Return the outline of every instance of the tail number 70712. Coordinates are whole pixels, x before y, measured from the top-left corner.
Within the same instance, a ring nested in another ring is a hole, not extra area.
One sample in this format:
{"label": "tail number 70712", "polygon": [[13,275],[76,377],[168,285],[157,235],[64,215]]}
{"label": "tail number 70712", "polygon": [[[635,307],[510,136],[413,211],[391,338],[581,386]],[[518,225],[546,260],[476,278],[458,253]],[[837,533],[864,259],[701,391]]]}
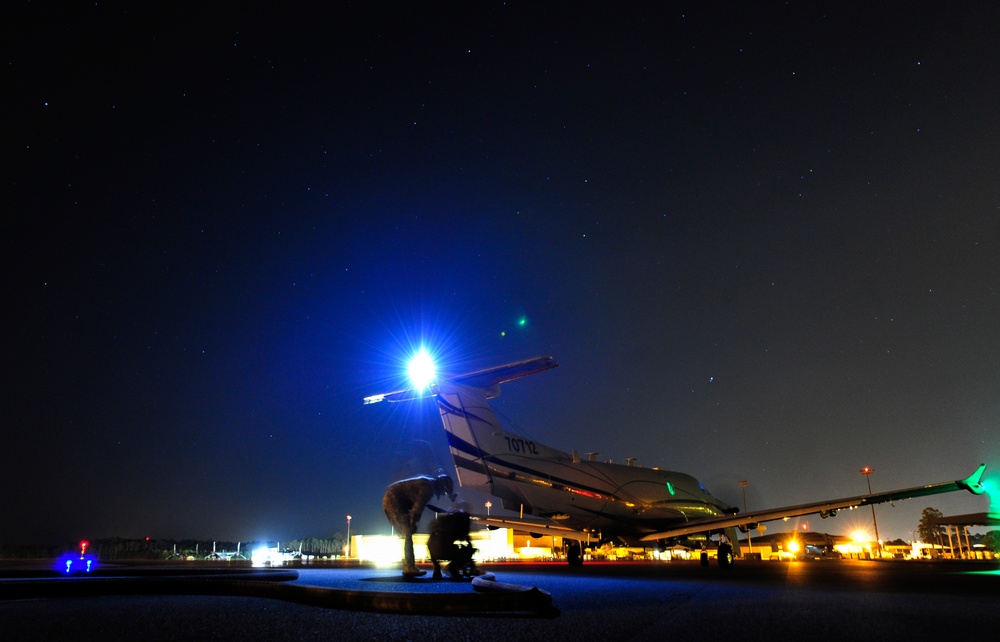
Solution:
{"label": "tail number 70712", "polygon": [[538,453],[535,443],[533,441],[527,440],[521,438],[504,435],[508,448],[509,452],[523,453],[537,455]]}

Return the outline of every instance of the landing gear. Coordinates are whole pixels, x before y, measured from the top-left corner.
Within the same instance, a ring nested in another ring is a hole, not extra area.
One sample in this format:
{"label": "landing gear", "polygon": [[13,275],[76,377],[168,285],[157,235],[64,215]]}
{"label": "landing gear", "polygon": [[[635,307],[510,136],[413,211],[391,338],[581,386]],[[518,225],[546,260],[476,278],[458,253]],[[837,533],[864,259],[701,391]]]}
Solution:
{"label": "landing gear", "polygon": [[[735,559],[734,548],[727,538],[723,536],[720,539],[717,549],[717,559],[719,567],[723,569],[729,569],[733,567]],[[705,548],[704,543],[700,556],[700,564],[704,567],[708,567],[710,563],[709,554]]]}
{"label": "landing gear", "polygon": [[567,551],[567,560],[570,566],[581,566],[583,563],[582,549],[580,543],[574,541],[569,544]]}
{"label": "landing gear", "polygon": [[[717,556],[719,567],[725,569],[729,569],[733,567],[734,561],[733,545],[725,542],[719,544]],[[707,565],[707,561],[703,561],[703,565]]]}

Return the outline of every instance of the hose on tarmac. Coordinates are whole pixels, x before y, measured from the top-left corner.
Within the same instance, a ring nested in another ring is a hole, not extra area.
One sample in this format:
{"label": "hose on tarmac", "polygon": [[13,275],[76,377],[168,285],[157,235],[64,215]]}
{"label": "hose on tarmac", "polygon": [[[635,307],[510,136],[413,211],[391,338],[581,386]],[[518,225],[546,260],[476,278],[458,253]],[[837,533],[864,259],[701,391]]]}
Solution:
{"label": "hose on tarmac", "polygon": [[323,608],[405,615],[479,616],[496,615],[515,615],[537,617],[556,617],[560,612],[553,606],[551,594],[536,587],[530,588],[498,583],[495,590],[479,587],[472,593],[435,593],[349,590],[286,583],[298,579],[297,571],[252,572],[254,573],[166,574],[86,577],[62,576],[42,578],[0,578],[0,600],[135,595],[199,595],[267,598]]}

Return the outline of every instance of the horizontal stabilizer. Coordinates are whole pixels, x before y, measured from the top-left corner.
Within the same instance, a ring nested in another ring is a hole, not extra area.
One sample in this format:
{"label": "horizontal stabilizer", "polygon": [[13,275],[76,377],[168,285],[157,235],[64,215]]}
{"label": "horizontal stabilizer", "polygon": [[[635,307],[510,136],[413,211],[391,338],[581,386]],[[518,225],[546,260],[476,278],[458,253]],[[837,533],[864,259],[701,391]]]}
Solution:
{"label": "horizontal stabilizer", "polygon": [[555,367],[559,364],[550,356],[540,356],[534,358],[454,376],[443,377],[440,381],[426,390],[407,389],[373,395],[364,398],[365,405],[382,401],[397,402],[408,401],[433,396],[441,385],[452,383],[487,390],[487,398],[496,397],[499,393],[499,386],[504,383]]}

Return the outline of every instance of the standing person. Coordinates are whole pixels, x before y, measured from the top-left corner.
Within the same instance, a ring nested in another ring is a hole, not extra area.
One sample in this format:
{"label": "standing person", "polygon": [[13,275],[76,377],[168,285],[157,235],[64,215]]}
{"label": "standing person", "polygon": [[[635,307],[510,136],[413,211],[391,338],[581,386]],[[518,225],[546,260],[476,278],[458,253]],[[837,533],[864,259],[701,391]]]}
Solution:
{"label": "standing person", "polygon": [[427,573],[416,567],[413,543],[413,537],[424,508],[433,496],[437,497],[446,496],[453,501],[455,497],[452,479],[447,474],[442,474],[437,477],[419,476],[395,482],[387,488],[383,500],[383,508],[389,521],[404,537],[404,563],[402,572],[404,577],[417,577]]}

